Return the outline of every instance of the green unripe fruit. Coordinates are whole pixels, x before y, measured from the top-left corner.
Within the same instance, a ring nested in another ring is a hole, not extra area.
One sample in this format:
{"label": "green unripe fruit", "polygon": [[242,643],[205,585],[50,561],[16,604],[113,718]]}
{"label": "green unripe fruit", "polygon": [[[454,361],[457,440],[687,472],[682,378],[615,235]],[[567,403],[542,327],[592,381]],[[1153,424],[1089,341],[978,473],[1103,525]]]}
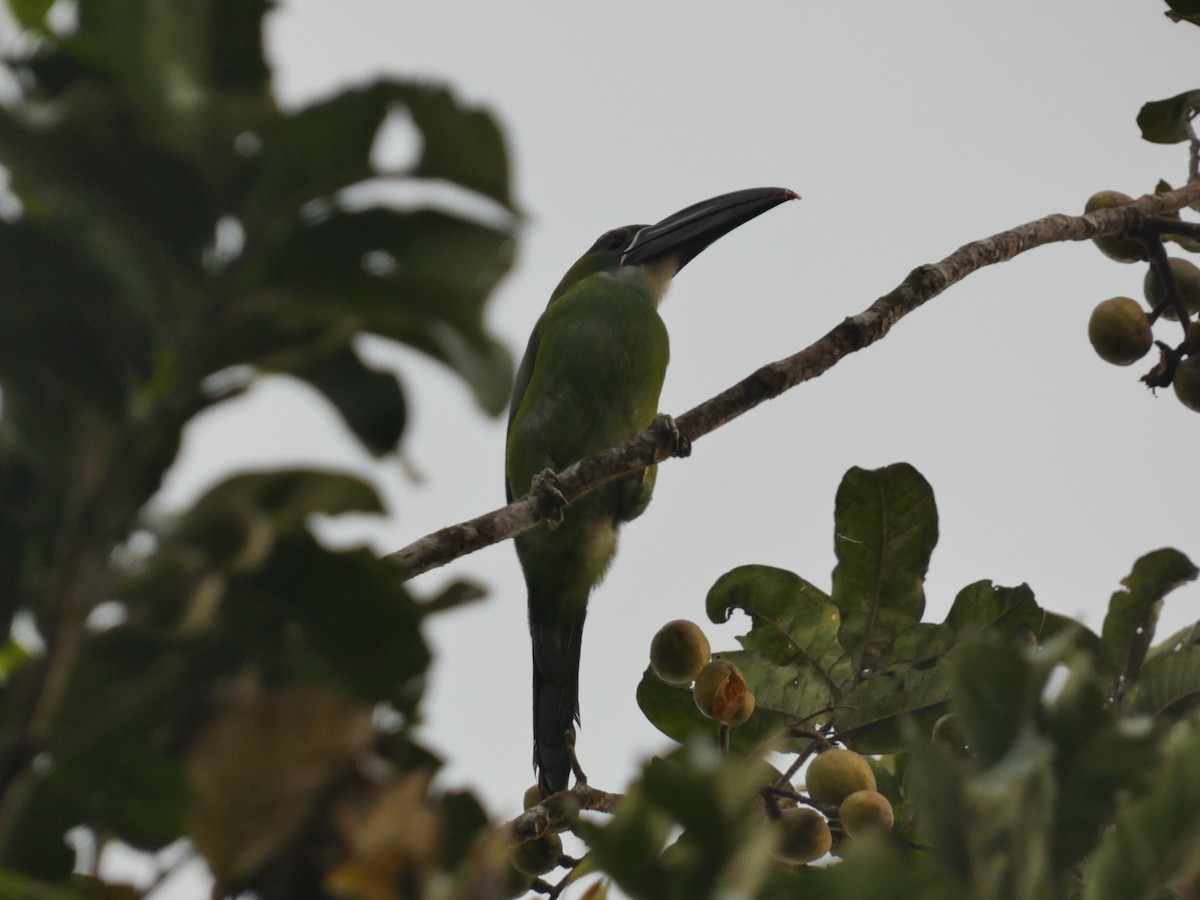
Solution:
{"label": "green unripe fruit", "polygon": [[503,867],[499,882],[496,886],[499,896],[513,900],[525,896],[532,886],[535,877],[521,871],[510,861]]}
{"label": "green unripe fruit", "polygon": [[1147,315],[1137,302],[1127,297],[1114,297],[1098,304],[1094,309],[1088,322],[1088,337],[1097,354],[1107,362],[1117,365],[1130,365],[1146,355],[1153,343],[1153,337]]}
{"label": "green unripe fruit", "polygon": [[1178,399],[1188,408],[1194,411],[1200,412],[1200,356],[1189,356],[1181,361],[1176,368],[1173,378],[1173,388]]}
{"label": "green unripe fruit", "polygon": [[730,662],[718,659],[707,664],[696,677],[693,689],[693,697],[697,707],[705,716],[727,723],[732,718],[736,717],[742,708],[744,696],[749,692],[744,678],[738,669]]}
{"label": "green unripe fruit", "polygon": [[852,837],[857,837],[870,832],[890,831],[894,824],[894,813],[890,803],[884,795],[872,790],[862,790],[850,794],[843,800],[839,810],[839,818],[847,834]]}
{"label": "green unripe fruit", "polygon": [[772,855],[780,861],[791,864],[802,864],[814,861],[828,853],[832,846],[832,834],[826,821],[815,809],[804,806],[782,810],[779,818],[774,822],[777,832],[777,843]]}
{"label": "green unripe fruit", "polygon": [[[1188,260],[1179,258],[1169,258],[1169,265],[1181,297],[1190,314],[1194,315],[1200,312],[1200,268]],[[1152,310],[1166,299],[1166,292],[1154,268],[1149,268],[1144,278],[1143,289],[1146,300]],[[1178,314],[1172,305],[1162,311],[1162,318],[1172,321],[1178,321]]]}
{"label": "green unripe fruit", "polygon": [[551,829],[560,833],[571,829],[578,824],[581,807],[578,797],[569,792],[562,792],[543,799],[539,785],[535,784],[526,789],[523,800],[525,810],[529,810],[536,805],[545,801],[545,809],[552,818]]}
{"label": "green unripe fruit", "polygon": [[957,755],[966,756],[969,752],[967,741],[956,714],[950,713],[938,718],[933,727],[931,737],[933,741],[943,745]]}
{"label": "green unripe fruit", "polygon": [[833,748],[820,753],[810,764],[806,774],[806,785],[810,798],[823,806],[837,806],[852,793],[865,790],[874,791],[877,787],[875,776],[866,759],[856,752],[841,748]]}
{"label": "green unripe fruit", "polygon": [[539,876],[557,867],[563,853],[562,839],[555,832],[548,832],[540,837],[519,844],[513,849],[512,860],[513,866],[523,873],[534,877]]}
{"label": "green unripe fruit", "polygon": [[670,684],[681,686],[691,684],[711,658],[711,649],[708,639],[696,624],[688,620],[678,619],[665,624],[653,637],[650,650],[650,661],[652,669],[660,679]]}
{"label": "green unripe fruit", "polygon": [[[1144,259],[1144,249],[1139,241],[1118,235],[1101,235],[1092,239],[1097,248],[1108,257],[1119,262],[1130,263]],[[1132,201],[1131,197],[1123,193],[1115,191],[1101,191],[1091,196],[1085,205],[1085,213],[1090,213],[1098,210],[1126,205]]]}
{"label": "green unripe fruit", "polygon": [[581,806],[579,799],[574,793],[562,792],[546,799],[545,806],[554,820],[552,827],[554,831],[561,832],[574,828],[578,823]]}
{"label": "green unripe fruit", "polygon": [[541,791],[539,785],[535,784],[526,789],[523,798],[523,809],[528,810],[540,803],[542,798]]}

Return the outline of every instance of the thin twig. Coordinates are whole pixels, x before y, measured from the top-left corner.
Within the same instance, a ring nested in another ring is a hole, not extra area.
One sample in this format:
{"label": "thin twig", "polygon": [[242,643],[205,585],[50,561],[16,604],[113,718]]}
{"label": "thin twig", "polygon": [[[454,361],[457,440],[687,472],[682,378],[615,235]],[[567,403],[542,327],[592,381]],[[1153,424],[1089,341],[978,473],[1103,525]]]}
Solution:
{"label": "thin twig", "polygon": [[1142,243],[1146,251],[1148,259],[1155,276],[1164,290],[1164,298],[1148,316],[1151,324],[1168,309],[1174,309],[1186,336],[1189,319],[1187,310],[1163,243],[1158,236],[1151,236],[1143,239]]}

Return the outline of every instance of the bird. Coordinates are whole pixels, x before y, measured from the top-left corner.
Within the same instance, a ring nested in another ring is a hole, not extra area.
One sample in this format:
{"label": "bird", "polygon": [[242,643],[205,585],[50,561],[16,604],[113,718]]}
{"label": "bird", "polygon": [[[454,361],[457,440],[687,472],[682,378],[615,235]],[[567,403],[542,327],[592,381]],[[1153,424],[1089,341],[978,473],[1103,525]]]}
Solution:
{"label": "bird", "polygon": [[[694,204],[650,225],[628,225],[607,231],[565,272],[535,325],[515,377],[506,440],[505,480],[508,502],[527,493],[533,485],[585,457],[633,438],[655,419],[669,359],[669,338],[658,308],[672,280],[684,266],[722,236],[781,203],[800,197],[789,189],[772,187],[734,191]],[[616,551],[618,526],[639,516],[649,504],[656,477],[655,466],[612,482],[572,503],[558,524],[546,523],[514,539],[526,586],[533,661],[534,764],[542,797],[566,789],[572,769],[574,726],[579,719],[578,690],[582,636],[590,592],[604,577]]]}

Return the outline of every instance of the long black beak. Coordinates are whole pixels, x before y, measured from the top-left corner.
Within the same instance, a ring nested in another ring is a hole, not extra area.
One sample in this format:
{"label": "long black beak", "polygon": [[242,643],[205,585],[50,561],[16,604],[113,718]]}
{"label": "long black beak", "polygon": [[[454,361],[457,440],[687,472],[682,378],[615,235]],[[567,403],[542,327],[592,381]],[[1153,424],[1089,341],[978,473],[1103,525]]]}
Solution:
{"label": "long black beak", "polygon": [[785,188],[768,187],[741,190],[721,195],[692,205],[640,230],[622,256],[621,265],[635,265],[659,260],[669,255],[675,255],[680,269],[718,239],[743,224],[785,201],[801,198],[794,192]]}

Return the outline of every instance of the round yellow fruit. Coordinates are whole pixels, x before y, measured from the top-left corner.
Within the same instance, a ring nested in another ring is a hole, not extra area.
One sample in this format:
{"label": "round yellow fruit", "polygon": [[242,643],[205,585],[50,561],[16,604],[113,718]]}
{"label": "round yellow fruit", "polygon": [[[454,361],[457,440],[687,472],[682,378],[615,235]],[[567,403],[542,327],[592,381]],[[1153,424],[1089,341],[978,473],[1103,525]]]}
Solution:
{"label": "round yellow fruit", "polygon": [[[1190,314],[1194,315],[1200,312],[1200,268],[1187,259],[1171,257],[1168,262],[1181,297]],[[1143,280],[1143,292],[1151,311],[1166,299],[1166,292],[1154,268],[1149,268]],[[1171,321],[1178,321],[1178,312],[1172,307],[1166,307],[1162,313],[1162,317]]]}
{"label": "round yellow fruit", "polygon": [[802,864],[814,861],[828,853],[832,846],[832,834],[824,817],[810,807],[802,806],[781,810],[779,818],[775,822],[777,833],[777,842],[772,854],[780,861],[791,864]]}
{"label": "round yellow fruit", "polygon": [[1200,412],[1200,356],[1191,356],[1182,360],[1176,368],[1173,379],[1173,388],[1178,399],[1188,408],[1194,411]]}
{"label": "round yellow fruit", "polygon": [[877,786],[874,774],[865,758],[856,752],[841,748],[833,748],[820,753],[810,764],[806,774],[806,787],[812,800],[826,806],[838,806],[846,797],[855,792],[866,790],[875,791]]}
{"label": "round yellow fruit", "polygon": [[1146,355],[1153,343],[1153,336],[1148,318],[1140,304],[1128,297],[1114,297],[1099,303],[1092,312],[1088,325],[1088,337],[1097,354],[1107,362],[1117,365],[1130,365]]}
{"label": "round yellow fruit", "polygon": [[746,682],[740,671],[730,662],[718,659],[707,664],[696,677],[693,689],[693,697],[697,707],[705,716],[724,722],[737,715],[742,706],[744,695],[749,692]]}
{"label": "round yellow fruit", "polygon": [[[1125,263],[1137,262],[1145,258],[1142,243],[1136,240],[1118,235],[1101,235],[1092,239],[1094,244],[1109,258]],[[1118,191],[1101,191],[1091,196],[1085,205],[1085,213],[1090,213],[1098,210],[1126,205],[1133,201],[1130,196]]]}
{"label": "round yellow fruit", "polygon": [[653,637],[650,650],[650,661],[652,669],[659,678],[667,683],[681,686],[690,684],[710,660],[711,650],[708,639],[696,624],[688,620],[678,619],[665,624]]}
{"label": "round yellow fruit", "polygon": [[894,813],[890,803],[884,795],[872,790],[861,790],[848,795],[842,802],[839,809],[839,818],[847,834],[854,838],[873,831],[878,832],[891,830],[894,824]]}
{"label": "round yellow fruit", "polygon": [[755,708],[756,702],[754,694],[747,690],[742,696],[741,700],[736,709],[730,716],[722,720],[726,724],[732,726],[739,726],[745,724],[753,713]]}

